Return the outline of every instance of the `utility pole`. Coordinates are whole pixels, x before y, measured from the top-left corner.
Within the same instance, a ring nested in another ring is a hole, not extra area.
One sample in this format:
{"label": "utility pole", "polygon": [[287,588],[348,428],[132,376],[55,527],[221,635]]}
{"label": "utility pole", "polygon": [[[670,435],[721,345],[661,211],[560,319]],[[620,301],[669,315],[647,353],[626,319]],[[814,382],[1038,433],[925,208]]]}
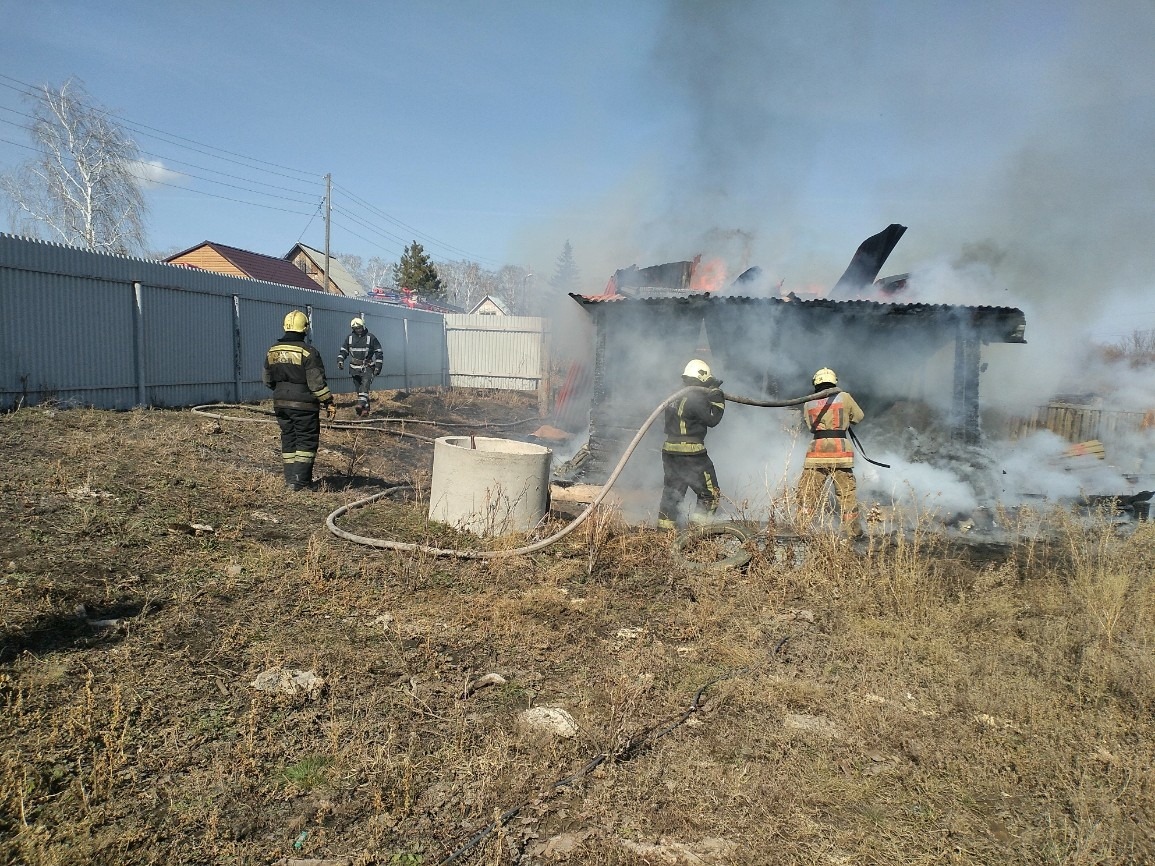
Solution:
{"label": "utility pole", "polygon": [[327,173],[325,177],[326,181],[326,190],[325,243],[324,292],[329,293],[330,247],[331,205],[331,173]]}

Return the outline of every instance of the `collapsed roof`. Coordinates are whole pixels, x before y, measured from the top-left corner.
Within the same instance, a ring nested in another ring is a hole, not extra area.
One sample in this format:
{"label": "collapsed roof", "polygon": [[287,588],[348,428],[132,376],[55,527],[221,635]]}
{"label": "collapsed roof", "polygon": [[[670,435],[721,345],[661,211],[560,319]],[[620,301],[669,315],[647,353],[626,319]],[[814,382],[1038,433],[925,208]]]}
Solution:
{"label": "collapsed roof", "polygon": [[[812,372],[825,366],[844,371],[861,401],[904,399],[928,384],[923,373],[931,358],[947,359],[951,437],[973,445],[981,438],[978,397],[982,344],[1025,342],[1025,314],[1017,308],[850,300],[760,297],[691,290],[695,261],[615,273],[666,279],[666,285],[651,287],[629,285],[630,297],[615,291],[598,296],[570,295],[592,316],[596,331],[589,448],[592,455],[582,475],[592,480],[604,479],[649,411],[679,384],[676,373],[692,357],[706,357],[725,381],[727,391],[757,399],[778,399],[806,394]],[[863,243],[837,286],[842,295],[855,295],[871,285],[905,227],[893,226]],[[749,282],[749,271],[732,284],[730,291],[741,291]]]}

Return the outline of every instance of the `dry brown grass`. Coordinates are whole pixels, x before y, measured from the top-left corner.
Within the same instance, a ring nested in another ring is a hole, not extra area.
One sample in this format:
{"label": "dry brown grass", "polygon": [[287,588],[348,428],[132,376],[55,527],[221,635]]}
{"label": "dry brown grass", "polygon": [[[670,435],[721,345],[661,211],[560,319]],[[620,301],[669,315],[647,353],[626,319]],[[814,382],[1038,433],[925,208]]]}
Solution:
{"label": "dry brown grass", "polygon": [[[462,562],[365,548],[333,538],[322,525],[328,511],[378,488],[357,486],[287,497],[277,477],[275,427],[209,422],[188,413],[25,410],[0,418],[3,602],[0,677],[0,861],[25,864],[272,863],[283,857],[347,856],[357,864],[436,864],[507,809],[523,806],[517,817],[481,840],[460,862],[634,864],[672,859],[730,864],[1145,863],[1155,858],[1155,665],[1154,530],[1150,523],[1121,536],[1106,517],[1088,521],[1061,512],[1003,516],[1021,521],[1022,540],[1003,561],[979,564],[923,526],[859,554],[829,535],[812,539],[801,568],[757,545],[747,569],[717,574],[689,571],[672,554],[668,534],[632,528],[607,510],[560,543],[534,556]],[[395,483],[428,477],[429,449],[420,443],[367,433],[325,433],[319,473]],[[351,513],[342,524],[358,532],[445,547],[479,543],[423,520],[424,504],[402,495]],[[525,416],[530,403],[414,394],[408,411],[500,421]],[[328,681],[320,698],[259,693],[249,685],[257,673],[275,666],[315,671]],[[573,740],[543,738],[516,724],[521,709],[564,706],[580,725]],[[553,783],[680,717],[703,685],[715,680],[690,720],[555,791]],[[466,694],[468,684],[492,671],[507,681]]]}

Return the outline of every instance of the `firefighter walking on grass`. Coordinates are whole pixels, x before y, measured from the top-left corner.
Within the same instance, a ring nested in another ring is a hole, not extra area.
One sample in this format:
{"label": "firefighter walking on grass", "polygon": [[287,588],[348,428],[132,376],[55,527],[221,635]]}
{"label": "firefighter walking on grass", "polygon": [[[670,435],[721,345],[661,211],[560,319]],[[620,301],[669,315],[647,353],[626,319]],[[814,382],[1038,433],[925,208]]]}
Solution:
{"label": "firefighter walking on grass", "polygon": [[662,449],[664,483],[659,509],[658,529],[676,529],[678,509],[688,488],[695,493],[698,502],[690,520],[697,523],[709,523],[718,509],[721,494],[714,466],[707,452],[704,440],[709,428],[715,427],[722,419],[725,407],[725,396],[721,389],[721,380],[715,379],[708,365],[702,360],[694,359],[687,364],[682,375],[683,385],[699,387],[667,405],[664,411],[666,439]]}
{"label": "firefighter walking on grass", "polygon": [[367,330],[363,319],[355,316],[350,323],[351,333],[347,335],[339,352],[337,365],[339,370],[343,369],[345,361],[349,361],[350,372],[357,390],[357,402],[355,409],[357,416],[368,415],[370,411],[370,395],[372,383],[375,376],[380,374],[383,366],[383,351],[379,340]]}
{"label": "firefighter walking on grass", "polygon": [[304,341],[309,324],[307,316],[297,309],[285,316],[282,338],[268,350],[264,364],[263,381],[273,391],[274,411],[281,433],[281,450],[285,483],[292,491],[310,488],[320,433],[320,409],[324,406],[331,420],[335,415],[335,407],[320,353]]}
{"label": "firefighter walking on grass", "polygon": [[[843,531],[852,538],[860,536],[862,531],[859,521],[855,476],[853,472],[854,454],[849,437],[849,427],[863,420],[864,412],[846,390],[804,403],[803,423],[813,438],[806,455],[797,493],[800,516],[806,523],[817,513],[824,499],[825,486],[828,479],[832,482],[837,500]],[[836,388],[838,379],[834,371],[824,367],[815,373],[812,382],[816,393]]]}

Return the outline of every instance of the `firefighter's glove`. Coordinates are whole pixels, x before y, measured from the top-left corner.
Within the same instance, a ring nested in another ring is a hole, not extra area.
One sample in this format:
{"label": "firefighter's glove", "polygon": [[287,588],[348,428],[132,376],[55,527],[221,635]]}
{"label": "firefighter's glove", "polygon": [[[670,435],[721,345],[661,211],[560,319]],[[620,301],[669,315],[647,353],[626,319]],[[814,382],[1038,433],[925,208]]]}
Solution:
{"label": "firefighter's glove", "polygon": [[326,410],[328,420],[332,421],[336,418],[337,410],[334,402],[330,402],[324,405]]}
{"label": "firefighter's glove", "polygon": [[343,359],[339,359],[337,363],[337,369],[342,371],[344,367],[344,363]]}
{"label": "firefighter's glove", "polygon": [[379,364],[373,367],[373,372],[375,376],[381,374],[383,367]]}
{"label": "firefighter's glove", "polygon": [[714,387],[709,391],[708,398],[709,402],[714,403],[725,403],[725,395],[720,387]]}

